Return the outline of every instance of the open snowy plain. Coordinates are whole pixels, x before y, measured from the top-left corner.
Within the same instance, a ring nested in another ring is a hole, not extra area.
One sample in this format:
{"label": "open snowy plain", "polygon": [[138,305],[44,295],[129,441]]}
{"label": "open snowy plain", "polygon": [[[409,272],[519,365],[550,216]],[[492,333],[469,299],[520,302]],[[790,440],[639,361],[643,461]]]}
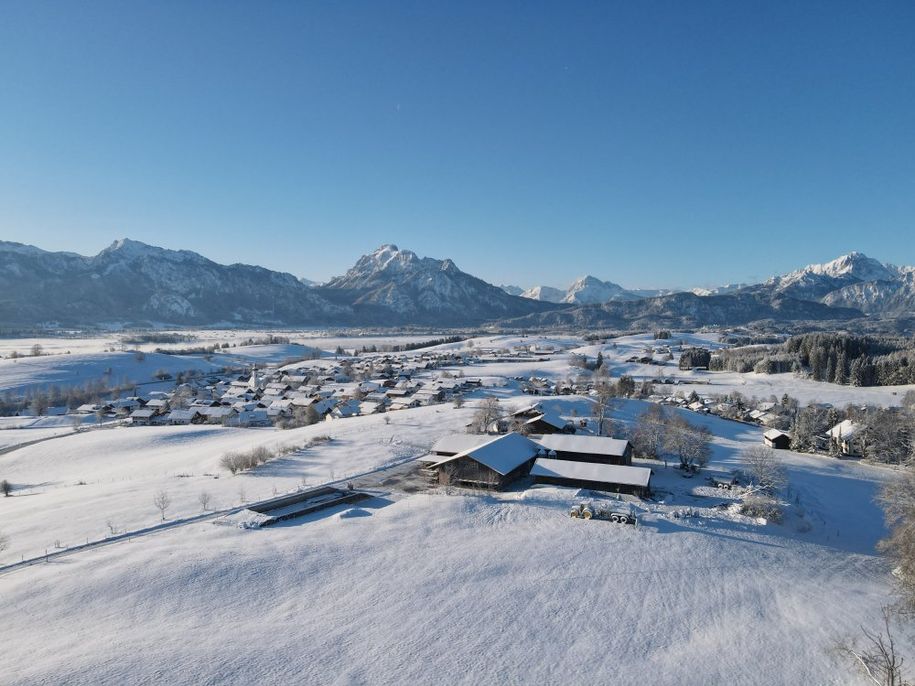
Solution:
{"label": "open snowy plain", "polygon": [[[730,497],[654,462],[656,499],[639,505],[639,527],[568,518],[577,491],[555,487],[518,488],[498,495],[411,487],[382,473],[358,478],[376,497],[258,530],[244,530],[196,521],[0,574],[0,681],[11,684],[545,683],[668,684],[850,684],[855,679],[831,651],[836,641],[878,621],[880,607],[892,599],[891,574],[874,547],[885,532],[874,496],[893,471],[850,461],[783,452],[790,479],[783,523],[755,521],[726,509]],[[545,360],[483,363],[462,371],[485,382],[460,410],[446,404],[325,422],[298,430],[238,429],[209,426],[91,428],[76,432],[61,425],[17,423],[1,446],[0,476],[24,488],[11,498],[0,498],[0,529],[10,540],[0,565],[122,532],[155,526],[160,519],[152,495],[164,489],[172,496],[166,519],[173,522],[200,515],[199,493],[211,493],[210,509],[224,509],[308,485],[353,478],[421,454],[435,439],[464,429],[482,397],[496,394],[508,408],[530,403],[512,377],[575,378],[566,353]],[[702,394],[737,385],[746,396],[790,395],[836,403],[898,403],[905,389],[855,389],[777,377],[720,373],[709,386],[686,385]],[[595,356],[599,349],[616,371],[652,378],[658,368],[624,362],[651,339],[631,336],[598,349],[571,338],[492,337],[474,340],[475,348],[551,344]],[[761,428],[682,411],[690,421],[707,425],[715,437],[708,473],[723,473],[740,466],[740,450],[761,443]],[[300,447],[322,434],[332,439],[232,477],[218,465],[223,453],[263,445]],[[566,395],[543,402],[567,417],[588,415],[589,398]],[[619,402],[613,414],[622,428],[629,426],[648,403],[632,400]],[[702,375],[667,367],[663,373],[689,380]]]}

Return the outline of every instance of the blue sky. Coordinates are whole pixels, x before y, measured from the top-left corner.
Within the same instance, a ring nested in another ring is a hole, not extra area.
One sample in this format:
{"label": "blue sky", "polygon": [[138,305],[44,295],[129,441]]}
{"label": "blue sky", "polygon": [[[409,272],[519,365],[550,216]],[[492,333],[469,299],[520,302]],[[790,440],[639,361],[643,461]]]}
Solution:
{"label": "blue sky", "polygon": [[674,287],[754,280],[856,250],[894,263],[915,263],[915,2],[472,2],[446,3],[176,2],[0,2],[0,238],[89,254],[122,237],[200,252],[220,262],[250,262],[320,280],[345,271],[360,255],[387,241],[429,256],[452,258],[462,268],[493,282],[563,285],[585,272],[632,287]]}

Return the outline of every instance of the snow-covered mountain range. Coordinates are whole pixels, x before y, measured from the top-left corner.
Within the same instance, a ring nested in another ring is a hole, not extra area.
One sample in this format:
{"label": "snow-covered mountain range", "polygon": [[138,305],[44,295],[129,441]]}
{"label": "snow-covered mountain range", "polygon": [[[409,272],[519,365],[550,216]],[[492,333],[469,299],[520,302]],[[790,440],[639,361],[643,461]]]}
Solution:
{"label": "snow-covered mountain range", "polygon": [[827,263],[810,265],[785,275],[773,277],[763,284],[747,287],[750,291],[786,295],[799,299],[817,301],[831,306],[852,307],[869,314],[890,315],[910,315],[915,313],[915,267],[900,267],[882,263],[859,252],[852,252]]}
{"label": "snow-covered mountain range", "polygon": [[31,326],[49,321],[75,325],[107,323],[193,325],[346,325],[460,327],[503,322],[527,326],[563,324],[633,326],[659,321],[699,326],[760,320],[847,319],[865,315],[900,317],[915,315],[915,268],[888,265],[854,252],[827,263],[811,265],[752,286],[737,285],[683,292],[632,290],[587,275],[564,291],[540,285],[518,296],[460,270],[452,260],[423,257],[388,243],[359,258],[350,270],[322,285],[288,274],[244,264],[221,265],[189,250],[168,250],[123,238],[94,256],[45,251],[31,246],[0,241],[0,323],[11,326]]}
{"label": "snow-covered mountain range", "polygon": [[420,258],[414,253],[388,244],[361,258],[347,273],[321,286],[289,274],[244,264],[220,265],[192,251],[165,249],[122,238],[92,257],[46,250],[0,240],[0,321],[5,325],[32,326],[46,321],[80,325],[102,323],[196,325],[389,325],[432,324],[444,327],[472,325],[544,311],[548,306],[511,295],[458,269],[452,261]]}
{"label": "snow-covered mountain range", "polygon": [[52,321],[84,324],[110,322],[162,322],[178,324],[211,323],[298,323],[304,325],[349,318],[349,309],[327,301],[293,275],[242,264],[220,265],[194,252],[169,250],[126,239],[116,241],[96,255],[88,257],[65,252],[49,252],[15,243],[0,242],[0,320],[6,323],[29,324]]}

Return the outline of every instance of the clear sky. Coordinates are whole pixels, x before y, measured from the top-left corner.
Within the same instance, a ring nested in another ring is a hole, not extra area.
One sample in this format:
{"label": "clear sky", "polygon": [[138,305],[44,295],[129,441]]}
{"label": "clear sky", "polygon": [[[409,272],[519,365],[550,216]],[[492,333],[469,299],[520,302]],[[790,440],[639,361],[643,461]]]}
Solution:
{"label": "clear sky", "polygon": [[200,252],[217,261],[255,263],[318,280],[342,273],[361,255],[388,241],[435,258],[451,257],[463,269],[495,283],[563,285],[586,273],[634,287],[674,287],[754,280],[857,250],[889,262],[915,264],[915,2],[772,2],[414,2],[53,2],[0,0],[0,238],[90,255],[120,236]]}

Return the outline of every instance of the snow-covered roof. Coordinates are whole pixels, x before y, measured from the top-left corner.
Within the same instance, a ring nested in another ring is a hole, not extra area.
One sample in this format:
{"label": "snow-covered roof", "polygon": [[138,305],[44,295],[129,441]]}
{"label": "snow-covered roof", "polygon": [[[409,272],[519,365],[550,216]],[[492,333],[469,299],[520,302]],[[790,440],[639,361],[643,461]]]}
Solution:
{"label": "snow-covered roof", "polygon": [[547,411],[528,420],[525,424],[533,424],[539,421],[543,422],[558,429],[563,429],[569,422],[556,413],[555,412]]}
{"label": "snow-covered roof", "polygon": [[130,416],[132,418],[151,418],[157,414],[157,408],[144,408],[133,411]]}
{"label": "snow-covered roof", "polygon": [[846,419],[830,429],[828,432],[829,436],[836,439],[841,438],[847,440],[860,430],[860,426],[848,419]]}
{"label": "snow-covered roof", "polygon": [[509,473],[536,455],[539,446],[531,440],[517,433],[509,433],[491,439],[475,447],[463,451],[436,463],[435,467],[466,456],[477,462],[486,466],[503,476]]}
{"label": "snow-covered roof", "polygon": [[776,429],[770,429],[764,433],[764,437],[770,440],[774,440],[782,436],[789,436],[786,433]]}
{"label": "snow-covered roof", "polygon": [[559,434],[549,434],[535,440],[546,449],[561,452],[571,452],[620,457],[624,455],[629,444],[627,440],[606,437]]}
{"label": "snow-covered roof", "polygon": [[647,487],[649,483],[651,472],[649,468],[583,462],[545,458],[537,458],[531,471],[532,476],[550,477],[634,486],[639,487]]}
{"label": "snow-covered roof", "polygon": [[480,445],[482,438],[478,435],[474,435],[473,434],[453,434],[444,436],[436,441],[431,448],[431,452],[436,453],[441,453],[456,454]]}
{"label": "snow-covered roof", "polygon": [[167,419],[173,421],[181,421],[183,420],[190,421],[197,415],[201,414],[198,408],[193,409],[181,409],[173,410],[167,415]]}

